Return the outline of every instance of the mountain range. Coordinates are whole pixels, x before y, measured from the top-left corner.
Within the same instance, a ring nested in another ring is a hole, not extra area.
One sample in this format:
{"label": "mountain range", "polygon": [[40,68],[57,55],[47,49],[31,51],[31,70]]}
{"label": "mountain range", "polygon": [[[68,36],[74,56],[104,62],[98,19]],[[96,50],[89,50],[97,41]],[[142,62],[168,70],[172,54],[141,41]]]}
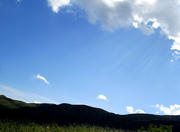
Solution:
{"label": "mountain range", "polygon": [[17,121],[21,122],[28,121],[34,122],[42,124],[51,123],[56,123],[62,125],[73,125],[71,124],[80,125],[84,124],[89,125],[116,128],[126,129],[131,130],[135,130],[143,126],[143,127],[147,128],[150,124],[159,125],[172,125],[173,127],[173,132],[177,132],[180,131],[180,116],[161,115],[143,114],[138,114],[120,115],[112,113],[109,112],[99,108],[96,108],[85,105],[81,105],[61,104],[58,105],[54,104],[44,104],[24,103],[26,102],[11,99],[3,95],[0,95],[0,120],[6,120]]}

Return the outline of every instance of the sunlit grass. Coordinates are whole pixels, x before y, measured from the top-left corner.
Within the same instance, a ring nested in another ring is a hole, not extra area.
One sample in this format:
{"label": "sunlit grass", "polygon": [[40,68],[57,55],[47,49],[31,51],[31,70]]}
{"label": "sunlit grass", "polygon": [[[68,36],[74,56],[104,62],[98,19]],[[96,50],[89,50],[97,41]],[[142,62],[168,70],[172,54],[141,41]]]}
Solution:
{"label": "sunlit grass", "polygon": [[0,132],[132,132],[130,131],[121,130],[115,129],[105,128],[93,126],[84,125],[78,126],[72,125],[74,126],[60,126],[55,124],[49,125],[43,125],[32,123],[26,123],[10,122],[0,122]]}
{"label": "sunlit grass", "polygon": [[62,126],[56,124],[46,125],[42,125],[34,123],[30,123],[24,122],[24,123],[9,121],[0,121],[0,132],[172,132],[172,126],[168,126],[162,125],[158,127],[154,125],[150,125],[149,128],[145,129],[143,127],[139,129],[136,131],[125,130],[119,129],[106,128],[93,126],[84,125],[80,125]]}

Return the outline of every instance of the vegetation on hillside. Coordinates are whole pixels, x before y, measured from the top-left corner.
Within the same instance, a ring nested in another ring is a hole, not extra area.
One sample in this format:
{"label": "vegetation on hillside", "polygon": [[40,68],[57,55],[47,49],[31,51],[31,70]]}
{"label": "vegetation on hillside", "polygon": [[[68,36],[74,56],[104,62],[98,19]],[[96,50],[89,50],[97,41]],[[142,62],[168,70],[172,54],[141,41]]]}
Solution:
{"label": "vegetation on hillside", "polygon": [[[115,128],[119,130],[115,132],[121,131],[118,129],[138,130],[138,132],[171,132],[173,128],[173,132],[179,132],[180,128],[180,116],[163,116],[159,115],[141,114],[119,115],[112,113],[106,111],[101,109],[83,105],[59,104],[61,105],[51,104],[33,104],[15,100],[8,98],[4,96],[0,96],[0,121],[10,120],[14,123],[8,122],[1,123],[1,128],[0,132],[4,129],[8,132],[12,132],[18,130],[24,129],[23,128],[29,132],[33,129],[33,132],[37,129],[39,132],[39,128],[44,130],[48,132],[52,130],[57,129],[63,128],[65,132],[67,131],[70,132],[69,127],[59,127],[62,126],[68,126],[74,124],[78,125],[72,130],[75,130],[81,126],[83,129],[88,129],[85,131],[95,130],[92,132],[96,132],[97,127],[91,127],[83,126],[81,125],[86,124],[89,126],[98,126],[102,127],[101,132],[106,132],[108,129],[102,129],[106,127]],[[45,126],[42,124],[59,124],[57,125],[50,125],[51,129],[47,131]],[[31,122],[37,123],[34,125],[28,124]],[[155,124],[157,126],[148,126],[151,124]],[[24,123],[17,123],[17,122],[21,121]],[[58,127],[55,129],[54,126]],[[173,127],[172,129],[171,124]],[[25,123],[23,122],[29,122]],[[22,131],[25,132],[27,131]],[[55,132],[57,131],[52,131]]]}
{"label": "vegetation on hillside", "polygon": [[13,109],[23,107],[33,107],[37,105],[35,104],[27,103],[20,101],[11,99],[6,97],[7,96],[0,95],[0,106],[3,106],[4,107]]}

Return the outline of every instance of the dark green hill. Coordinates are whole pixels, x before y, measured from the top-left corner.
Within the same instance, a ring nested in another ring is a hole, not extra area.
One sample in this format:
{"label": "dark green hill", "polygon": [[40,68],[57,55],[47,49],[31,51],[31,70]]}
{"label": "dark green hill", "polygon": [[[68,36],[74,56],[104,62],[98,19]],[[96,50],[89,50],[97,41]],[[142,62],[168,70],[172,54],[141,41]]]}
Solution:
{"label": "dark green hill", "polygon": [[20,101],[11,99],[6,97],[7,96],[1,95],[0,96],[0,105],[1,107],[12,108],[29,107],[27,106],[32,107],[37,105],[34,104],[27,103]]}
{"label": "dark green hill", "polygon": [[180,130],[180,116],[164,116],[145,114],[120,115],[119,115],[105,111],[101,109],[88,106],[84,105],[78,105],[62,104],[58,105],[52,104],[30,104],[23,102],[15,100],[10,99],[4,96],[0,96],[0,120],[7,120],[26,121],[30,121],[40,123],[55,123],[63,125],[76,124],[78,125],[83,124],[87,124],[91,125],[116,128],[129,129],[134,130],[139,128],[142,126],[146,127],[150,125],[150,124],[161,125],[173,125],[173,132],[175,131],[179,132]]}

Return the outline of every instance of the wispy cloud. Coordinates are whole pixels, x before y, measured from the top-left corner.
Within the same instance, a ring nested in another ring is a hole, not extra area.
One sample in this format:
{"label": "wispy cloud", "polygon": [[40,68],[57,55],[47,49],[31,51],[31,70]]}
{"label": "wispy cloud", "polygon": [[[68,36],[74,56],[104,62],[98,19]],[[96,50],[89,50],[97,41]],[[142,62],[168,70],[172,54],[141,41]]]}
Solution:
{"label": "wispy cloud", "polygon": [[[180,51],[180,2],[177,0],[47,0],[49,5],[56,14],[59,10],[59,9],[65,6],[68,6],[77,5],[86,12],[89,22],[93,24],[96,23],[100,23],[103,29],[111,31],[113,31],[120,28],[133,27],[142,30],[143,32],[144,33],[149,35],[154,33],[156,31],[160,31],[162,35],[163,34],[166,35],[168,39],[173,41],[172,45],[171,50],[176,51]],[[175,52],[174,55],[175,56],[177,52]],[[176,59],[180,57],[175,57]]]}
{"label": "wispy cloud", "polygon": [[26,102],[30,102],[32,103],[36,102],[51,103],[56,103],[56,102],[52,100],[42,96],[36,94],[24,92],[20,90],[18,90],[14,88],[8,86],[2,85],[0,85],[0,94],[2,94],[11,98],[21,100]]}
{"label": "wispy cloud", "polygon": [[22,2],[22,0],[17,0],[18,3]]}
{"label": "wispy cloud", "polygon": [[166,107],[163,105],[156,104],[155,107],[157,108],[166,115],[180,115],[180,105],[174,104],[176,105],[171,105],[168,107]]}
{"label": "wispy cloud", "polygon": [[108,101],[108,99],[105,95],[101,94],[100,93],[97,97],[97,99],[101,100]]}
{"label": "wispy cloud", "polygon": [[140,113],[147,113],[145,112],[144,111],[140,109],[134,110],[135,109],[131,106],[126,106],[126,108],[127,112],[131,114]]}
{"label": "wispy cloud", "polygon": [[50,84],[48,80],[44,77],[39,74],[38,75],[37,73],[36,78],[41,80],[45,83],[49,85]]}

